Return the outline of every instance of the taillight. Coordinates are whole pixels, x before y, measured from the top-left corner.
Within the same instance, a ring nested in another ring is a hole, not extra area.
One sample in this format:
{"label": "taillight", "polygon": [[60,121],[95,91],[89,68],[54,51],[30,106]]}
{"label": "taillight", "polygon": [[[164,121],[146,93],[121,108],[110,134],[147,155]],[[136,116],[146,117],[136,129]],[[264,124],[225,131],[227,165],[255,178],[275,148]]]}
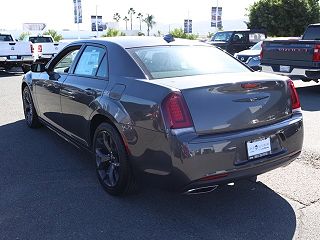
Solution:
{"label": "taillight", "polygon": [[318,43],[317,46],[316,44],[314,48],[313,61],[318,62],[320,61],[320,46]]}
{"label": "taillight", "polygon": [[42,45],[38,45],[38,52],[42,52]]}
{"label": "taillight", "polygon": [[180,92],[172,92],[165,98],[162,104],[162,110],[165,122],[167,127],[171,129],[175,129],[192,127],[194,125],[193,124],[189,110],[183,97]]}
{"label": "taillight", "polygon": [[301,106],[298,94],[294,85],[293,81],[289,79],[288,84],[290,91],[290,95],[292,106],[292,110],[300,109],[301,107]]}
{"label": "taillight", "polygon": [[30,45],[31,51],[31,53],[34,53],[34,48],[32,44]]}

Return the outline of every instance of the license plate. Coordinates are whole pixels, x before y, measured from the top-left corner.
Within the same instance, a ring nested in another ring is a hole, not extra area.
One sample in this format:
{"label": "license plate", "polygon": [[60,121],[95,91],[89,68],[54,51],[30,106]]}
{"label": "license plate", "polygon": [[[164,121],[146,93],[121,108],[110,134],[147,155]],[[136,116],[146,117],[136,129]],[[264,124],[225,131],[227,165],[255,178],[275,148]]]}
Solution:
{"label": "license plate", "polygon": [[10,56],[10,59],[13,60],[17,60],[17,56]]}
{"label": "license plate", "polygon": [[286,66],[280,65],[280,72],[284,72],[289,73],[290,71],[290,66]]}
{"label": "license plate", "polygon": [[271,143],[270,138],[271,137],[263,139],[255,140],[247,142],[247,146],[248,158],[250,159],[254,159],[268,155],[271,153]]}

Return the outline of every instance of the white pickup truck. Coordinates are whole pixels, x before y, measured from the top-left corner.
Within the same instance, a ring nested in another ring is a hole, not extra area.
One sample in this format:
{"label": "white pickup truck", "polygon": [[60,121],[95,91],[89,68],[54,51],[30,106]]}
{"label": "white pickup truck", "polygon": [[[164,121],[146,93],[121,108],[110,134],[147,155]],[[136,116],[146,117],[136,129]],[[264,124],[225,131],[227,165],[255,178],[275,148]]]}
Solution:
{"label": "white pickup truck", "polygon": [[33,59],[31,51],[31,44],[28,42],[23,42],[15,41],[15,40],[12,36],[12,35],[4,33],[0,33],[0,68],[7,70],[9,70],[13,67],[19,67],[26,63],[32,63]]}
{"label": "white pickup truck", "polygon": [[54,42],[53,38],[49,35],[37,35],[33,36],[27,36],[24,40],[32,43],[32,47],[31,49],[34,63],[35,62],[42,62],[46,63],[68,44],[69,43],[55,42]]}

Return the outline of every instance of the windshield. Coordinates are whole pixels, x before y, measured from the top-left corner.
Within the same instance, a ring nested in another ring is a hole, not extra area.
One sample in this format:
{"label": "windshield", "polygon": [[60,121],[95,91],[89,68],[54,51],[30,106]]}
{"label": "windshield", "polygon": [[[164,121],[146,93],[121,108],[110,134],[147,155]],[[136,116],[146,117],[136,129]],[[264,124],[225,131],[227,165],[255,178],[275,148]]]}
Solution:
{"label": "windshield", "polygon": [[30,42],[35,43],[48,43],[53,42],[51,37],[30,37],[29,40]]}
{"label": "windshield", "polygon": [[261,44],[262,46],[262,41],[260,41],[260,42],[254,45],[251,49],[252,50],[261,50],[262,49]]}
{"label": "windshield", "polygon": [[228,73],[245,72],[250,70],[229,55],[214,47],[210,46],[159,46],[155,47],[148,47],[132,49],[134,55],[140,60],[143,65],[142,68],[147,69],[153,79],[158,79],[163,78],[178,77],[209,74],[218,73]]}
{"label": "windshield", "polygon": [[234,32],[218,32],[212,37],[211,41],[225,41],[225,42],[229,41],[233,33]]}
{"label": "windshield", "polygon": [[13,41],[13,39],[11,35],[0,35],[0,41]]}

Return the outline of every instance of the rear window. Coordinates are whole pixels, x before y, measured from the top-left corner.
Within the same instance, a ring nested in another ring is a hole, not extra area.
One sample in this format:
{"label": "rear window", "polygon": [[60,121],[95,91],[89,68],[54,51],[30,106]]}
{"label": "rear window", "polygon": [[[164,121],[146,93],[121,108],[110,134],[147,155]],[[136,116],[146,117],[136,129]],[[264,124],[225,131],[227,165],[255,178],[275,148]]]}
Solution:
{"label": "rear window", "polygon": [[133,53],[141,62],[144,66],[143,67],[148,70],[152,78],[157,79],[163,78],[178,77],[209,74],[218,73],[226,73],[249,72],[250,70],[232,57],[217,48],[210,46],[160,46],[156,47],[148,47],[132,49]]}
{"label": "rear window", "polygon": [[303,37],[303,40],[320,40],[320,26],[316,27],[316,26],[312,27],[308,27]]}
{"label": "rear window", "polygon": [[48,43],[53,42],[51,37],[29,37],[29,41],[33,43]]}
{"label": "rear window", "polygon": [[3,41],[1,42],[6,41],[13,41],[13,39],[11,35],[7,35],[3,34],[4,35],[0,35],[0,41]]}
{"label": "rear window", "polygon": [[218,32],[212,37],[211,41],[223,41],[228,42],[230,39],[233,33],[234,32]]}

